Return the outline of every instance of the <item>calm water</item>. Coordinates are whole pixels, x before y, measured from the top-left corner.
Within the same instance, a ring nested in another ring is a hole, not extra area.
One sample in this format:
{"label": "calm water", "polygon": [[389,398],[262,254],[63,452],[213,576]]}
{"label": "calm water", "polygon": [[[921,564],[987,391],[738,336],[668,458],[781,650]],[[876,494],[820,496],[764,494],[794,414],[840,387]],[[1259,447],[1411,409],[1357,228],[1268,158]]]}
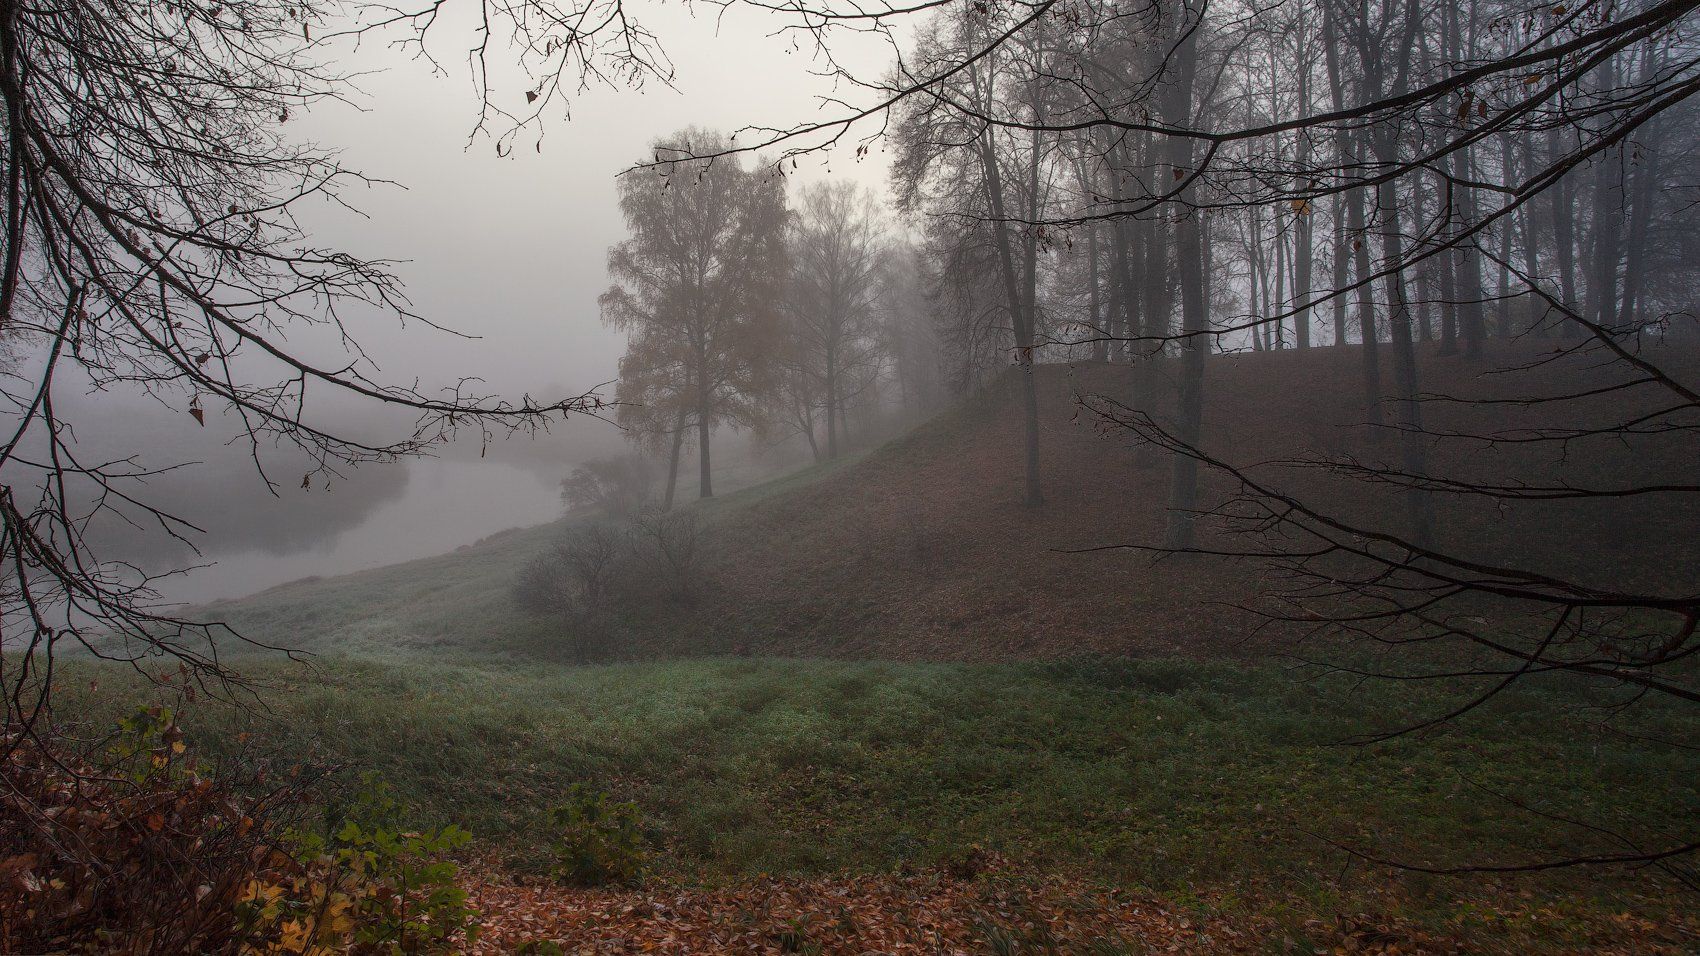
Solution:
{"label": "calm water", "polygon": [[[281,546],[208,552],[201,561],[210,564],[161,583],[159,590],[168,600],[194,603],[246,595],[307,576],[330,576],[445,553],[504,529],[540,524],[554,519],[561,512],[557,484],[536,472],[505,463],[424,459],[384,467],[406,469],[406,480],[398,490],[343,526]],[[255,497],[250,507],[275,510],[285,520],[295,500]]]}

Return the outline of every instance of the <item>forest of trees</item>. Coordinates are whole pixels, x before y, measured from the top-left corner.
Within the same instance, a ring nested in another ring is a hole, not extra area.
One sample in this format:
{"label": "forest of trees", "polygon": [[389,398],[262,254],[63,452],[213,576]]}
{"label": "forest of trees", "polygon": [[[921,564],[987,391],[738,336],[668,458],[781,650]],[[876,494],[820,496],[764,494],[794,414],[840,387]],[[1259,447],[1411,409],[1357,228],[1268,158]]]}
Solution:
{"label": "forest of trees", "polygon": [[[716,427],[742,427],[773,443],[799,439],[815,462],[836,458],[852,441],[853,429],[879,427],[889,415],[912,418],[937,406],[944,393],[939,385],[940,352],[920,287],[918,255],[890,225],[873,194],[849,181],[822,181],[788,194],[786,178],[769,169],[745,166],[737,156],[712,159],[664,158],[651,170],[621,179],[621,205],[631,237],[609,251],[609,270],[616,283],[601,297],[603,319],[630,335],[616,394],[619,420],[635,443],[665,463],[664,510],[675,502],[682,451],[689,445],[697,452],[699,498],[713,497],[712,444]],[[689,129],[656,144],[657,158],[690,150],[725,151],[723,135]]]}
{"label": "forest of trees", "polygon": [[[1683,143],[1694,141],[1695,110],[1676,95],[1689,67],[1671,5],[1540,7],[1519,3],[1328,3],[1267,6],[1155,4],[1130,12],[1080,3],[1055,16],[1049,4],[932,13],[895,76],[879,87],[889,95],[893,207],[884,211],[848,183],[820,183],[784,196],[783,164],[731,148],[726,138],[693,130],[659,141],[655,158],[622,179],[623,208],[635,237],[610,256],[618,284],[603,301],[608,320],[634,330],[620,391],[633,429],[676,461],[687,436],[700,447],[718,422],[800,434],[819,458],[836,456],[857,405],[876,407],[890,390],[912,411],[979,388],[1005,367],[1068,361],[1140,362],[1175,355],[1188,369],[1171,415],[1179,437],[1195,444],[1209,352],[1360,345],[1367,420],[1405,432],[1407,472],[1423,471],[1415,343],[1436,342],[1436,355],[1476,357],[1487,340],[1684,334],[1694,306],[1696,234],[1686,211],[1696,184]],[[661,278],[634,268],[633,255],[662,255],[646,224],[664,205],[717,219],[728,234],[690,236],[722,262],[738,261],[737,243],[772,243],[743,267],[772,274],[690,278],[739,286],[751,295],[735,323],[662,331]],[[698,196],[688,179],[764,182],[778,210],[766,222],[729,193]],[[1028,502],[1042,502],[1032,378],[1026,372]],[[1192,465],[1180,465],[1174,490],[1177,516],[1192,507]],[[773,142],[786,155],[813,148],[795,144],[830,125],[803,128]],[[1188,543],[1190,522],[1178,518],[1170,544]],[[1424,508],[1413,495],[1413,533],[1423,537]],[[701,492],[711,494],[705,453]]]}
{"label": "forest of trees", "polygon": [[[1040,1],[866,11],[803,4],[789,28],[829,47],[842,30],[888,36],[897,64],[875,77],[833,62],[833,73],[875,100],[744,143],[679,139],[629,177],[753,158],[756,179],[854,135],[871,116],[893,156],[891,216],[913,244],[904,302],[925,303],[897,327],[931,342],[928,374],[949,393],[968,394],[1008,366],[1021,398],[1026,504],[1045,502],[1035,365],[1091,361],[1164,367],[1174,390],[1159,400],[1078,396],[1099,421],[1170,453],[1167,540],[1123,543],[1157,553],[1274,559],[1285,565],[1278,618],[1323,624],[1394,645],[1441,641],[1483,658],[1470,673],[1504,679],[1483,701],[1532,673],[1571,672],[1620,681],[1635,693],[1700,701],[1681,663],[1695,650],[1700,598],[1623,576],[1608,583],[1552,573],[1537,554],[1507,561],[1442,540],[1436,521],[1438,499],[1513,503],[1627,501],[1644,508],[1697,490],[1682,478],[1634,478],[1632,436],[1668,451],[1690,447],[1697,396],[1676,369],[1696,338],[1695,169],[1700,53],[1687,2],[1369,0],[1107,3]],[[1212,445],[1205,410],[1212,354],[1318,348],[1355,349],[1367,438],[1389,456],[1376,462],[1291,449],[1298,466],[1398,490],[1398,512],[1367,522],[1261,483]],[[749,382],[750,423],[780,417],[832,453],[846,421],[843,404],[882,361],[912,352],[856,347],[864,236],[876,214],[844,187],[804,189],[785,237],[789,290],[768,300],[776,327],[760,348],[791,346],[782,362],[741,354],[777,384]],[[1490,341],[1515,342],[1519,365],[1608,369],[1610,382],[1585,388],[1557,374],[1537,390],[1512,396],[1434,395],[1423,386],[1432,362],[1484,364]],[[1440,448],[1592,448],[1620,479],[1586,487],[1530,474],[1494,481],[1435,466]],[[1539,407],[1554,420],[1536,431],[1489,427],[1460,434],[1428,427],[1424,409],[1437,402],[1501,409]],[[1242,490],[1232,511],[1199,500],[1201,473],[1230,479]],[[1613,393],[1623,397],[1604,422],[1587,402]],[[1200,544],[1203,519],[1232,536]],[[826,228],[853,208],[859,228]],[[732,418],[702,401],[697,420]]]}
{"label": "forest of trees", "polygon": [[[1700,491],[1690,475],[1647,475],[1633,467],[1653,453],[1692,462],[1700,427],[1700,389],[1690,379],[1700,297],[1699,0],[946,0],[871,5],[855,0],[729,0],[806,54],[834,91],[808,119],[756,117],[737,135],[695,128],[662,137],[616,184],[628,237],[610,250],[601,318],[627,335],[613,412],[663,476],[662,513],[677,503],[682,460],[697,463],[697,496],[713,497],[718,434],[741,429],[825,461],[947,401],[1008,388],[1025,515],[1046,513],[1039,381],[1047,364],[1115,362],[1174,386],[1149,395],[1076,395],[1084,417],[1130,444],[1162,450],[1167,488],[1163,539],[1102,544],[1183,561],[1257,559],[1280,570],[1255,581],[1266,619],[1361,639],[1376,653],[1423,645],[1448,666],[1417,666],[1389,652],[1351,674],[1480,689],[1408,730],[1451,721],[1539,674],[1613,689],[1620,703],[1700,704],[1700,593],[1611,565],[1580,575],[1444,534],[1444,502],[1679,513]],[[226,692],[242,687],[220,618],[161,604],[155,570],[110,559],[86,537],[92,514],[113,512],[159,536],[194,536],[193,523],[153,503],[138,458],[83,461],[55,390],[126,389],[197,427],[228,418],[268,489],[298,481],[266,470],[265,454],[283,447],[307,488],[352,466],[426,454],[464,432],[486,441],[574,416],[608,414],[607,395],[504,399],[463,378],[439,388],[380,371],[355,334],[375,316],[420,320],[391,263],[321,247],[296,213],[306,199],[337,202],[370,180],[286,125],[303,110],[350,93],[331,43],[387,43],[432,63],[447,7],[469,10],[474,144],[507,157],[589,84],[672,83],[666,50],[626,0],[427,0],[415,7],[266,0],[67,0],[44,6],[0,1],[0,331],[8,348],[0,397],[0,651],[7,785],[58,800],[98,773],[54,735],[51,703],[66,654],[117,660],[148,678]],[[1399,507],[1366,517],[1265,481],[1213,440],[1207,400],[1223,353],[1320,349],[1348,357],[1373,460],[1292,447],[1292,467],[1393,491]],[[643,514],[620,547],[681,596],[696,588],[697,524]],[[1435,394],[1424,385],[1439,366],[1488,369],[1495,351],[1518,365],[1557,368],[1540,389],[1493,397]],[[1621,849],[1533,860],[1525,870],[1600,864],[1666,865],[1700,851],[1690,820],[1676,833],[1613,835]],[[847,181],[791,182],[800,159],[878,144],[891,155],[890,204]],[[1577,484],[1530,470],[1495,479],[1446,464],[1514,448],[1595,455],[1601,478]],[[1543,410],[1541,428],[1450,431],[1432,426],[1435,405]],[[235,792],[155,781],[202,826],[240,820]],[[323,396],[372,404],[411,424],[381,440],[352,426]],[[39,842],[59,825],[20,798],[8,839]],[[181,742],[169,717],[137,725],[163,767]],[[219,849],[236,874],[262,845],[246,825]],[[600,581],[616,544],[557,555]],[[538,578],[520,584],[540,608],[583,604]],[[834,51],[870,41],[888,46],[878,67]],[[1234,489],[1227,505],[1200,494],[1207,475]],[[230,877],[206,906],[233,901],[247,877]],[[294,806],[305,781],[275,789],[274,805]]]}

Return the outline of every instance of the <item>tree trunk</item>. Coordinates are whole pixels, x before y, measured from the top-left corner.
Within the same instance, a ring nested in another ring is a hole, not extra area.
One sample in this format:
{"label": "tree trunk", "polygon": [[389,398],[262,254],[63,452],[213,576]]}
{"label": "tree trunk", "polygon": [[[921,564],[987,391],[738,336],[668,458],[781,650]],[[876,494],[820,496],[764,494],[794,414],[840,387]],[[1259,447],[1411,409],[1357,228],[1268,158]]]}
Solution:
{"label": "tree trunk", "polygon": [[1026,299],[1018,273],[1011,241],[1001,173],[988,133],[982,133],[978,145],[992,219],[993,232],[1014,331],[1018,374],[1023,395],[1026,464],[1025,502],[1033,507],[1044,503],[1039,481],[1038,414],[1033,369],[1034,330],[1032,316],[1025,311]]}
{"label": "tree trunk", "polygon": [[1348,193],[1349,228],[1354,237],[1353,242],[1358,323],[1360,328],[1364,390],[1366,401],[1366,421],[1371,427],[1371,441],[1379,441],[1385,419],[1383,407],[1380,356],[1380,338],[1373,295],[1372,273],[1363,189]]}
{"label": "tree trunk", "polygon": [[805,411],[805,417],[803,431],[809,446],[813,462],[818,465],[824,461],[822,450],[816,437],[812,412]]}
{"label": "tree trunk", "polygon": [[711,404],[708,380],[708,370],[704,344],[700,340],[697,347],[698,379],[698,399],[697,416],[699,468],[699,498],[706,499],[713,497],[711,476],[710,421]]}
{"label": "tree trunk", "polygon": [[[1479,357],[1486,331],[1483,301],[1484,291],[1480,255],[1473,243],[1453,247],[1454,277],[1453,300],[1458,327],[1456,331],[1463,341],[1466,356]],[[1451,159],[1455,185],[1450,191],[1452,206],[1452,229],[1456,232],[1464,230],[1475,221],[1477,210],[1476,196],[1472,188],[1459,184],[1470,181],[1475,172],[1473,159],[1469,146],[1455,152]],[[1473,47],[1476,30],[1476,3],[1468,4],[1469,17],[1468,34],[1466,38],[1458,4],[1448,4],[1448,49],[1452,63],[1466,62]]]}
{"label": "tree trunk", "polygon": [[1248,265],[1251,273],[1248,279],[1248,301],[1251,316],[1256,322],[1251,329],[1254,351],[1266,351],[1268,347],[1267,325],[1263,320],[1271,310],[1269,300],[1260,221],[1254,208],[1246,225],[1246,241]]}
{"label": "tree trunk", "polygon": [[[1650,229],[1652,208],[1656,193],[1656,181],[1660,175],[1657,149],[1644,146],[1640,150],[1640,164],[1635,173],[1624,276],[1624,288],[1616,326],[1627,333],[1639,328],[1642,323],[1637,320],[1638,302],[1643,280],[1642,274]],[[1646,141],[1652,141],[1655,127],[1650,123],[1641,136]]]}
{"label": "tree trunk", "polygon": [[[1540,250],[1538,218],[1538,206],[1534,201],[1523,204],[1521,218],[1524,261],[1524,270],[1530,281],[1538,281],[1541,275],[1540,266]],[[1535,170],[1534,147],[1530,137],[1525,137],[1522,144],[1524,168],[1531,172]],[[1537,336],[1544,337],[1547,332],[1547,323],[1536,319],[1534,323]],[[1534,298],[1524,294],[1524,301],[1532,303]]]}
{"label": "tree trunk", "polygon": [[1100,286],[1098,228],[1095,224],[1088,227],[1088,236],[1089,326],[1094,337],[1092,344],[1092,356],[1094,361],[1103,362],[1108,360],[1108,342],[1105,337],[1105,326],[1102,320]]}
{"label": "tree trunk", "polygon": [[1167,223],[1160,217],[1140,220],[1145,241],[1144,251],[1142,320],[1144,325],[1140,333],[1146,338],[1137,353],[1148,358],[1162,353],[1164,340],[1168,336],[1171,304],[1168,300],[1166,278],[1169,272]]}
{"label": "tree trunk", "polygon": [[710,426],[706,416],[700,417],[697,424],[699,445],[699,498],[708,499],[713,497],[713,492],[711,476],[710,434]]}
{"label": "tree trunk", "polygon": [[[1660,126],[1658,118],[1643,126],[1637,139],[1635,153],[1638,159],[1633,180],[1621,305],[1617,317],[1616,326],[1628,334],[1643,324],[1637,319],[1638,301],[1643,282],[1642,274],[1656,192],[1656,182],[1660,175],[1658,132]],[[1652,80],[1658,64],[1654,47],[1643,53],[1640,82],[1644,85]]]}
{"label": "tree trunk", "polygon": [[1331,316],[1334,346],[1341,347],[1347,344],[1346,314],[1347,296],[1345,291],[1349,281],[1349,233],[1346,223],[1346,195],[1336,195],[1333,216],[1335,225],[1332,254],[1332,287]]}
{"label": "tree trunk", "polygon": [[839,456],[840,440],[839,432],[840,422],[837,396],[838,388],[835,351],[830,344],[826,350],[825,365],[825,374],[827,453],[828,459],[835,459]]}
{"label": "tree trunk", "polygon": [[[1179,264],[1183,338],[1180,355],[1182,365],[1178,391],[1176,438],[1192,447],[1201,440],[1207,357],[1210,342],[1208,337],[1209,319],[1204,296],[1205,275],[1209,268],[1200,239],[1202,211],[1194,210],[1176,226],[1176,253]],[[1198,461],[1186,455],[1175,455],[1173,465],[1167,535],[1168,547],[1179,549],[1190,547],[1195,543],[1198,490]]]}
{"label": "tree trunk", "polygon": [[[1441,355],[1455,355],[1457,350],[1459,315],[1458,256],[1455,248],[1431,259],[1438,264],[1438,294],[1432,293],[1421,296],[1432,301],[1438,299],[1440,319],[1440,346],[1437,352]],[[1424,273],[1429,276],[1434,275],[1425,269]],[[1431,280],[1429,287],[1433,289],[1435,283]]]}
{"label": "tree trunk", "polygon": [[[1422,476],[1426,474],[1426,450],[1422,428],[1421,408],[1417,398],[1419,388],[1410,313],[1402,270],[1396,266],[1404,261],[1403,238],[1400,232],[1396,186],[1387,179],[1377,186],[1378,212],[1382,225],[1383,251],[1391,267],[1384,283],[1387,289],[1398,424],[1401,430],[1402,466],[1409,475]],[[1431,507],[1427,490],[1414,485],[1406,490],[1407,522],[1412,541],[1419,546],[1427,546],[1432,538]],[[1392,131],[1375,134],[1380,162],[1390,164],[1396,160]]]}
{"label": "tree trunk", "polygon": [[[1405,256],[1395,180],[1383,179],[1376,187],[1379,224],[1382,230],[1382,252],[1388,265],[1385,283],[1388,293],[1390,338],[1393,354],[1396,417],[1401,433],[1402,470],[1415,478],[1406,492],[1407,528],[1412,543],[1426,548],[1432,540],[1432,511],[1428,491],[1416,484],[1427,472],[1417,370],[1408,299],[1404,279]],[[1380,50],[1365,50],[1365,84],[1372,95],[1401,95],[1407,88],[1413,38],[1420,24],[1418,0],[1405,0],[1405,37],[1391,46],[1401,58],[1393,83],[1387,84]],[[1383,167],[1390,168],[1398,161],[1396,131],[1385,123],[1371,131],[1371,142]]]}
{"label": "tree trunk", "polygon": [[[1574,231],[1574,184],[1569,173],[1560,176],[1550,191],[1554,194],[1554,236],[1561,295],[1567,309],[1576,310],[1581,308],[1577,295],[1576,268],[1576,247]],[[1560,132],[1555,129],[1548,132],[1547,142],[1549,159],[1563,154],[1558,140]],[[1562,334],[1566,337],[1580,337],[1584,331],[1573,322],[1565,321],[1562,325]]]}
{"label": "tree trunk", "polygon": [[[1379,343],[1370,277],[1370,260],[1363,189],[1354,189],[1340,195],[1346,211],[1346,231],[1355,269],[1357,315],[1360,328],[1361,353],[1367,422],[1370,426],[1370,440],[1378,442],[1383,422],[1379,350]],[[1323,3],[1323,46],[1332,107],[1338,111],[1344,108],[1344,87],[1339,55],[1339,39],[1333,3]],[[1336,132],[1341,168],[1355,168],[1355,145],[1350,131],[1343,123]],[[1343,262],[1336,265],[1336,276],[1341,277],[1337,289],[1345,288],[1345,267]],[[1344,332],[1339,332],[1339,339],[1344,342]]]}
{"label": "tree trunk", "polygon": [[[1190,446],[1196,446],[1201,437],[1209,322],[1205,294],[1207,269],[1202,240],[1204,211],[1189,208],[1190,188],[1180,198],[1185,215],[1175,224],[1176,256],[1182,314],[1181,373],[1177,398],[1176,438]],[[1173,457],[1167,538],[1169,548],[1188,548],[1194,543],[1198,484],[1198,461],[1184,454]],[[1198,29],[1189,29],[1189,16],[1183,14],[1179,27],[1186,32],[1174,55],[1176,74],[1169,89],[1165,90],[1165,119],[1171,126],[1184,127],[1191,119]],[[1171,164],[1177,171],[1191,166],[1194,160],[1191,140],[1175,136],[1169,143]]]}
{"label": "tree trunk", "polygon": [[1275,288],[1271,310],[1276,316],[1273,322],[1274,348],[1278,350],[1285,348],[1285,321],[1278,316],[1288,307],[1289,302],[1287,286],[1287,242],[1280,226],[1280,214],[1277,210],[1272,218],[1273,236],[1275,251],[1275,269],[1274,274]]}
{"label": "tree trunk", "polygon": [[[1515,334],[1512,310],[1510,262],[1512,255],[1514,220],[1509,217],[1502,219],[1498,227],[1500,237],[1497,299],[1497,335],[1504,340],[1510,338]],[[1511,136],[1502,133],[1499,138],[1501,149],[1501,184],[1509,184],[1515,181],[1515,153]]]}
{"label": "tree trunk", "polygon": [[[1022,306],[1025,321],[1018,331],[1022,365],[1025,438],[1026,504],[1030,506],[1043,505],[1044,501],[1040,486],[1039,439],[1039,419],[1034,366],[1034,351],[1036,343],[1038,265],[1037,260],[1037,227],[1030,225],[1024,237],[1024,284]],[[1035,128],[1030,138],[1027,221],[1036,224],[1041,218],[1039,183],[1040,175],[1041,133]],[[1035,79],[1032,91],[1035,111],[1039,109],[1037,87],[1039,81]]]}
{"label": "tree trunk", "polygon": [[670,511],[674,504],[683,441],[685,434],[685,414],[681,411],[677,417],[673,431],[673,437],[669,459],[668,477],[662,511]]}
{"label": "tree trunk", "polygon": [[[1311,344],[1311,312],[1310,305],[1314,251],[1314,210],[1307,202],[1296,213],[1296,245],[1293,264],[1293,290],[1295,302],[1295,347],[1306,350]],[[1298,70],[1298,111],[1302,116],[1311,113],[1310,72],[1305,41],[1306,34],[1303,17],[1305,6],[1301,3],[1297,8],[1299,19],[1296,24],[1297,62],[1307,65]],[[1310,169],[1312,146],[1308,129],[1297,133],[1297,169]]]}

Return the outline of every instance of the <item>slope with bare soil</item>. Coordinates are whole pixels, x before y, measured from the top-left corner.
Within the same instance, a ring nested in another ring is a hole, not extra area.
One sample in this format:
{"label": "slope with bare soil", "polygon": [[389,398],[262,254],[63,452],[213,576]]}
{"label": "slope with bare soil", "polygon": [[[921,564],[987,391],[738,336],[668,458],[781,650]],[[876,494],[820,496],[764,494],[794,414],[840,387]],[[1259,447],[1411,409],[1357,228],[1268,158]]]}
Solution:
{"label": "slope with bare soil", "polygon": [[[1138,367],[1091,365],[1042,369],[1044,506],[1022,506],[1019,422],[1008,394],[945,414],[842,471],[738,513],[721,526],[722,568],[711,620],[715,630],[762,652],[977,660],[1078,653],[1232,649],[1261,619],[1236,608],[1269,589],[1271,569],[1255,562],[1186,557],[1157,560],[1149,552],[1101,547],[1162,543],[1170,477],[1169,458],[1091,411],[1108,400],[1163,416],[1172,402],[1174,367],[1160,362]],[[1385,464],[1397,456],[1397,434],[1367,427],[1356,348],[1221,356],[1211,359],[1204,447],[1279,488],[1335,513],[1403,534],[1400,490],[1280,461],[1313,456]],[[1440,544],[1484,561],[1516,560],[1589,579],[1661,580],[1676,588],[1696,563],[1700,511],[1683,498],[1503,504],[1471,496],[1442,496],[1436,501]],[[1646,389],[1561,407],[1468,404],[1440,399],[1554,394],[1617,379],[1576,359],[1523,371],[1505,371],[1539,357],[1539,350],[1519,347],[1479,361],[1424,355],[1425,424],[1436,432],[1503,432],[1514,438],[1565,422],[1602,420],[1629,402],[1653,402]],[[1453,440],[1428,442],[1433,472],[1488,480],[1599,486],[1682,474],[1695,447],[1663,436],[1629,447],[1616,438],[1563,445]],[[1229,502],[1239,487],[1229,475],[1206,475],[1205,504]],[[1218,534],[1205,522],[1207,545],[1232,544]]]}
{"label": "slope with bare soil", "polygon": [[[1160,544],[1166,520],[1171,460],[1092,412],[1110,400],[1163,418],[1173,404],[1175,363],[1157,361],[1137,366],[1090,364],[1041,367],[1043,507],[1022,506],[1019,418],[1006,380],[858,458],[824,466],[701,505],[713,550],[707,582],[695,602],[638,601],[616,621],[614,646],[632,655],[746,652],[857,657],[987,660],[1097,653],[1234,652],[1262,620],[1237,606],[1256,602],[1282,582],[1260,563],[1190,557],[1155,560],[1150,553],[1116,546]],[[1492,481],[1599,487],[1682,477],[1698,450],[1686,435],[1663,433],[1551,443],[1524,440],[1561,425],[1607,421],[1627,408],[1659,408],[1659,388],[1645,385],[1565,403],[1461,402],[1591,390],[1627,378],[1621,367],[1582,357],[1542,363],[1550,345],[1505,345],[1482,360],[1421,354],[1425,425],[1436,433],[1495,433],[1500,441],[1428,440],[1432,472]],[[559,523],[512,532],[437,558],[281,588],[215,609],[252,636],[292,646],[344,650],[444,648],[548,655],[559,652],[563,622],[520,613],[509,592],[520,567],[568,530]],[[1404,534],[1400,490],[1282,461],[1319,456],[1375,465],[1397,460],[1398,434],[1368,427],[1357,347],[1214,356],[1210,361],[1204,447],[1265,481],[1341,516]],[[1440,545],[1484,561],[1518,561],[1588,580],[1680,589],[1700,563],[1700,508],[1686,495],[1511,503],[1445,494],[1436,503]],[[1212,507],[1231,500],[1240,486],[1228,476],[1206,474],[1204,503]],[[1687,375],[1700,364],[1676,347],[1658,347],[1655,358]],[[1226,542],[1205,522],[1206,544]]]}

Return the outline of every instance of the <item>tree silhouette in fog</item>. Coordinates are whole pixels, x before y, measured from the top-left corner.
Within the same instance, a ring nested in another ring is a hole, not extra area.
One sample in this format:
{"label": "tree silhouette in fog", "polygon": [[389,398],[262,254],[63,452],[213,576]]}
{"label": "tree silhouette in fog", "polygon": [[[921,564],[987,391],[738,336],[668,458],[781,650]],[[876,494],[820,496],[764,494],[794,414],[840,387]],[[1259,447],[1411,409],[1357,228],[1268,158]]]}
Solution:
{"label": "tree silhouette in fog", "polygon": [[771,351],[777,344],[777,298],[784,267],[783,231],[786,218],[784,180],[771,170],[746,170],[738,156],[703,160],[684,158],[693,152],[724,152],[727,141],[703,130],[687,130],[657,143],[654,154],[661,158],[652,171],[623,177],[619,184],[621,210],[631,236],[609,250],[608,265],[615,284],[599,298],[605,322],[630,334],[627,351],[621,362],[621,402],[645,407],[645,422],[668,425],[675,435],[669,469],[669,493],[675,481],[683,428],[694,425],[699,463],[699,496],[712,498],[711,435],[719,424],[750,424],[757,417],[753,397],[772,373]]}

